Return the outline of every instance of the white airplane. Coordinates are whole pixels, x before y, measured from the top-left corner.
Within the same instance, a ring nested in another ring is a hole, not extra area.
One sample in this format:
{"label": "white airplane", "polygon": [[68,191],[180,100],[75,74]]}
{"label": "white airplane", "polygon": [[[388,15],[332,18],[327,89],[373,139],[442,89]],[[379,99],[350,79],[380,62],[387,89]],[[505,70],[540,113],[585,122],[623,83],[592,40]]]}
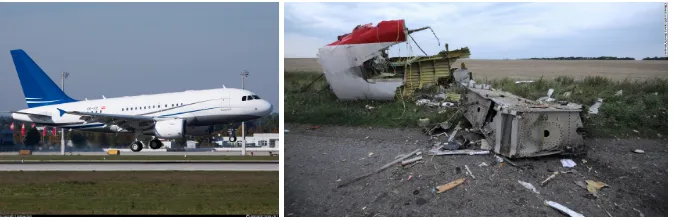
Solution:
{"label": "white airplane", "polygon": [[192,136],[203,136],[211,133],[213,125],[252,120],[269,115],[272,110],[272,105],[251,92],[243,89],[225,88],[181,92],[79,101],[71,98],[65,94],[23,50],[10,50],[29,109],[10,112],[13,120],[63,128],[112,133],[135,133],[136,141],[130,145],[132,151],[137,152],[143,150],[143,143],[139,140],[142,135],[153,136],[149,144],[150,148],[157,149],[163,145],[157,138],[168,139],[182,138],[187,135]]}

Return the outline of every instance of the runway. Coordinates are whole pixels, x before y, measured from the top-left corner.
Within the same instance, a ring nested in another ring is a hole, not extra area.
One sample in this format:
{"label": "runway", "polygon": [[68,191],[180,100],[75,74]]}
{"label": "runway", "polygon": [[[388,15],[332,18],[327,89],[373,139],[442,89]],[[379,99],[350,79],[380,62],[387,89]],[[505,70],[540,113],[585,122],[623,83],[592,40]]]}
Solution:
{"label": "runway", "polygon": [[15,164],[0,164],[0,171],[279,171],[279,166],[278,162],[260,163],[120,163],[109,162],[105,163],[37,163]]}

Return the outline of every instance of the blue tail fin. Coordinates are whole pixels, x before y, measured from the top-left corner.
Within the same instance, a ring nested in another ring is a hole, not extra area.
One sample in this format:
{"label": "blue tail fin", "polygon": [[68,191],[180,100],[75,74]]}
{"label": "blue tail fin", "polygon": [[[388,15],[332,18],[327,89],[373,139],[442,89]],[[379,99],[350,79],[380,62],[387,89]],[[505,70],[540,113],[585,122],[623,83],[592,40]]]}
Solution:
{"label": "blue tail fin", "polygon": [[29,108],[72,102],[76,101],[65,94],[33,60],[22,50],[18,49],[19,50],[11,50],[10,52],[12,56],[17,73]]}

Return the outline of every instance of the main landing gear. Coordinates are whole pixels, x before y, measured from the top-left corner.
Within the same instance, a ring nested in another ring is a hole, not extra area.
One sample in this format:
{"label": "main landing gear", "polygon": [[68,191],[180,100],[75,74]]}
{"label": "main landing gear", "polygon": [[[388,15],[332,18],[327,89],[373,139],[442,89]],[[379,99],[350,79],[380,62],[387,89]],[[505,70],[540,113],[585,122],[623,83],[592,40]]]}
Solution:
{"label": "main landing gear", "polygon": [[149,143],[151,149],[158,149],[162,147],[163,145],[163,143],[157,139],[154,139],[150,141],[150,145]]}
{"label": "main landing gear", "polygon": [[143,148],[143,143],[139,141],[137,141],[133,142],[130,146],[130,149],[134,152],[140,152]]}
{"label": "main landing gear", "polygon": [[[137,140],[130,145],[130,149],[134,152],[139,152],[143,150],[144,145],[142,142],[137,139],[135,139]],[[159,140],[155,138],[149,142],[149,147],[152,149],[158,149],[162,147],[163,145],[163,143]]]}

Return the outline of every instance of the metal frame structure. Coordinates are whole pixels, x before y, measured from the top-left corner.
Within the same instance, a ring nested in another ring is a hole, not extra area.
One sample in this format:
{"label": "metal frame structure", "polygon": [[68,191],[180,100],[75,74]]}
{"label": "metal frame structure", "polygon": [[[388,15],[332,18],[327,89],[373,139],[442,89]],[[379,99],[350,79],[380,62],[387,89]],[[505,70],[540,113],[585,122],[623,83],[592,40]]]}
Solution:
{"label": "metal frame structure", "polygon": [[467,92],[463,99],[466,110],[463,114],[469,122],[483,133],[494,152],[510,158],[533,157],[564,153],[583,153],[586,149],[582,135],[583,125],[580,114],[583,106],[572,103],[564,105],[554,103],[539,103],[506,92],[490,90],[489,85],[472,84],[467,86]]}

